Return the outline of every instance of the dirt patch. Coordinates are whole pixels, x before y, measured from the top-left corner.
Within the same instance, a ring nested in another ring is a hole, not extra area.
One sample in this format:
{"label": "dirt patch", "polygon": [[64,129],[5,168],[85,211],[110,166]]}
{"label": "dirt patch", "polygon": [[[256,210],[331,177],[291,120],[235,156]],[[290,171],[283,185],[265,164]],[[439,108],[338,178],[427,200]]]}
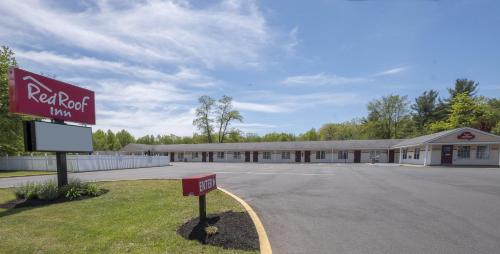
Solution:
{"label": "dirt patch", "polygon": [[[204,226],[199,224],[199,218],[193,219],[182,225],[177,231],[180,235],[187,239],[196,240],[203,244],[218,246],[228,249],[251,250],[259,250],[259,244],[258,235],[252,220],[246,212],[235,212],[229,211],[218,214],[212,214],[207,216],[208,225]],[[207,231],[206,226],[212,226]],[[216,233],[213,232],[214,227],[216,227]]]}

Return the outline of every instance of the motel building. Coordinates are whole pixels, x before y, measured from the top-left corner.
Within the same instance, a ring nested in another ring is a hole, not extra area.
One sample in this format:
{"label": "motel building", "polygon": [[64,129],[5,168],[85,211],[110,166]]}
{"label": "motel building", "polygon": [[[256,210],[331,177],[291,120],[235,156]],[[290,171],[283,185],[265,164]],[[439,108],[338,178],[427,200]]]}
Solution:
{"label": "motel building", "polygon": [[500,136],[478,130],[472,128],[464,127],[409,139],[349,140],[325,141],[270,142],[242,143],[177,144],[171,145],[156,145],[130,144],[123,148],[122,152],[133,153],[168,155],[171,162],[236,162],[259,163],[390,163],[422,165],[477,165],[500,166]]}

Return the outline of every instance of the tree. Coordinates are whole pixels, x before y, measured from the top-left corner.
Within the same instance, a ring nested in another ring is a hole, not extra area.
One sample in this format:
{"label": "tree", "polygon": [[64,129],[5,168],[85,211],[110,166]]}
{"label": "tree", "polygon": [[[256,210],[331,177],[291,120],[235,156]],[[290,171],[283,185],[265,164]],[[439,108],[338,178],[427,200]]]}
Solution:
{"label": "tree", "polygon": [[380,138],[399,138],[402,136],[398,134],[398,125],[402,119],[406,117],[408,112],[408,105],[407,96],[392,95],[384,96],[381,99],[375,100],[369,103],[367,107],[369,112],[368,121],[378,122],[372,126],[377,126],[377,128],[380,128],[381,134]]}
{"label": "tree", "polygon": [[123,129],[115,134],[116,138],[120,144],[121,147],[124,147],[129,144],[135,142],[135,138],[127,131]]}
{"label": "tree", "polygon": [[329,123],[325,124],[321,127],[319,131],[319,135],[321,140],[340,140],[357,139],[361,139],[364,137],[361,133],[361,129],[362,125],[358,120],[354,119],[349,122],[337,123]]}
{"label": "tree", "polygon": [[2,46],[0,50],[0,134],[0,154],[16,154],[24,151],[22,127],[22,117],[15,115],[11,115],[9,112],[8,77],[8,72],[11,67],[16,67],[17,63],[14,56],[14,52],[6,46]]}
{"label": "tree", "polygon": [[296,139],[294,134],[288,133],[281,133],[274,132],[266,134],[262,137],[262,141],[265,142],[273,142],[282,141],[280,142],[287,141],[295,141]]}
{"label": "tree", "polygon": [[300,135],[298,139],[302,141],[315,141],[319,140],[319,136],[318,133],[315,128],[311,128],[310,130]]}
{"label": "tree", "polygon": [[211,117],[212,111],[215,104],[215,100],[209,96],[206,95],[199,97],[198,102],[199,100],[200,106],[196,110],[196,118],[193,123],[207,138],[207,142],[210,143],[212,142],[213,124],[212,126],[213,120]]}
{"label": "tree", "polygon": [[454,88],[448,88],[448,90],[450,97],[448,100],[449,101],[453,100],[458,94],[463,94],[467,93],[469,97],[475,97],[479,83],[474,82],[476,81],[465,79],[467,78],[462,78],[464,79],[458,79],[456,80]]}
{"label": "tree", "polygon": [[231,122],[236,121],[242,122],[243,118],[239,112],[239,111],[233,109],[232,102],[232,98],[228,96],[224,95],[218,101],[217,108],[216,115],[217,113],[216,119],[218,130],[218,142],[223,144],[224,139],[227,134],[228,127],[230,126]]}
{"label": "tree", "polygon": [[109,146],[107,141],[107,137],[106,133],[102,130],[99,129],[93,133],[93,145],[94,151],[102,151],[109,150]]}
{"label": "tree", "polygon": [[411,105],[413,119],[416,124],[419,131],[423,132],[424,128],[428,123],[436,121],[436,110],[438,106],[437,101],[438,96],[438,92],[434,90],[425,91],[421,96],[415,98],[415,103]]}
{"label": "tree", "polygon": [[108,130],[106,136],[106,141],[108,148],[108,150],[115,151],[121,149],[121,145],[119,141],[116,137],[114,133],[110,130]]}

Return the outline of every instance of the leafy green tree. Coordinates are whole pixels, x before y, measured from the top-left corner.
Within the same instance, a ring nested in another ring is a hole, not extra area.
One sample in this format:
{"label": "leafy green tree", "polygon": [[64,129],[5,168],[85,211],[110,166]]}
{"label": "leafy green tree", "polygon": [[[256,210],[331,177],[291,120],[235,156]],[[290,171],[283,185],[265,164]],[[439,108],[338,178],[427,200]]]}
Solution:
{"label": "leafy green tree", "polygon": [[213,113],[213,108],[215,104],[215,100],[209,96],[205,95],[199,97],[198,101],[200,105],[196,110],[196,119],[193,120],[193,124],[202,132],[202,134],[206,136],[208,143],[212,143],[213,125],[213,119],[210,117]]}
{"label": "leafy green tree", "polygon": [[438,92],[434,90],[430,90],[425,92],[420,96],[415,99],[415,103],[411,105],[412,112],[412,116],[417,128],[418,128],[419,132],[424,133],[426,125],[437,120],[436,111],[439,105],[437,100],[438,98]]}
{"label": "leafy green tree", "polygon": [[456,80],[454,88],[448,88],[448,90],[450,97],[448,100],[450,103],[457,95],[462,94],[467,94],[471,97],[475,97],[476,95],[479,84],[472,80],[469,80],[465,78],[461,79]]}
{"label": "leafy green tree", "polygon": [[136,143],[141,144],[146,144],[150,145],[155,144],[157,143],[155,139],[154,135],[144,135],[146,136],[139,137],[136,141]]}
{"label": "leafy green tree", "polygon": [[300,135],[299,134],[298,140],[305,141],[315,141],[319,140],[319,135],[315,128],[311,128],[310,130]]}
{"label": "leafy green tree", "polygon": [[337,123],[328,123],[323,125],[319,130],[319,135],[321,140],[339,140],[358,139],[362,139],[364,138],[361,132],[362,123],[358,122],[360,121],[355,119],[349,122]]}
{"label": "leafy green tree", "polygon": [[24,151],[22,127],[22,117],[15,115],[9,113],[8,75],[8,72],[11,67],[17,67],[17,63],[14,56],[14,52],[6,46],[2,46],[0,50],[0,134],[0,154],[16,154]]}
{"label": "leafy green tree", "polygon": [[399,132],[398,126],[401,120],[406,117],[409,111],[408,106],[407,96],[392,95],[384,96],[381,99],[375,100],[369,103],[367,107],[369,112],[368,121],[372,122],[376,122],[376,124],[372,124],[372,126],[376,127],[380,133],[378,138],[400,138],[401,136]]}
{"label": "leafy green tree", "polygon": [[226,135],[227,135],[228,128],[232,122],[237,121],[242,122],[243,118],[239,112],[239,111],[233,109],[232,102],[233,99],[229,96],[223,95],[223,97],[218,100],[216,114],[217,114],[216,119],[218,130],[218,142],[223,143]]}
{"label": "leafy green tree", "polygon": [[99,129],[93,133],[93,145],[94,151],[104,151],[109,150],[109,146],[107,141],[107,137],[106,133],[102,130]]}
{"label": "leafy green tree", "polygon": [[290,133],[283,133],[274,132],[266,134],[262,137],[262,141],[264,142],[268,142],[287,141],[295,141],[296,139],[295,135]]}
{"label": "leafy green tree", "polygon": [[108,149],[112,151],[116,151],[120,149],[121,149],[121,145],[119,141],[116,137],[116,135],[112,132],[114,131],[108,130],[106,135],[106,139],[108,147]]}
{"label": "leafy green tree", "polygon": [[135,138],[127,131],[123,129],[115,134],[116,138],[120,144],[121,147],[124,147],[129,144],[135,142]]}

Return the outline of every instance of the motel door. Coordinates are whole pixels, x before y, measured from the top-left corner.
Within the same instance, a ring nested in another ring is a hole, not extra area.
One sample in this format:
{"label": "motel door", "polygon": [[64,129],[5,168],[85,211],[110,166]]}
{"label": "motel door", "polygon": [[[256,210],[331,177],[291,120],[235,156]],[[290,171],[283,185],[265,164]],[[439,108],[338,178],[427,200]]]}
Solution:
{"label": "motel door", "polygon": [[443,145],[442,148],[441,160],[441,164],[452,164],[453,154],[453,145]]}
{"label": "motel door", "polygon": [[360,163],[361,161],[361,151],[359,150],[355,150],[354,153],[354,163]]}
{"label": "motel door", "polygon": [[395,161],[395,155],[394,150],[389,150],[389,163],[394,163]]}
{"label": "motel door", "polygon": [[175,154],[174,152],[170,152],[170,162],[174,162]]}
{"label": "motel door", "polygon": [[202,152],[202,162],[206,162],[206,158],[207,156],[206,152]]}
{"label": "motel door", "polygon": [[310,162],[310,159],[311,151],[305,151],[304,162]]}
{"label": "motel door", "polygon": [[253,162],[258,162],[258,151],[254,151],[253,154]]}
{"label": "motel door", "polygon": [[209,162],[213,162],[213,152],[209,152]]}
{"label": "motel door", "polygon": [[246,151],[245,154],[245,162],[250,162],[250,151]]}
{"label": "motel door", "polygon": [[299,162],[300,164],[301,160],[301,151],[296,151],[295,154],[295,162]]}

